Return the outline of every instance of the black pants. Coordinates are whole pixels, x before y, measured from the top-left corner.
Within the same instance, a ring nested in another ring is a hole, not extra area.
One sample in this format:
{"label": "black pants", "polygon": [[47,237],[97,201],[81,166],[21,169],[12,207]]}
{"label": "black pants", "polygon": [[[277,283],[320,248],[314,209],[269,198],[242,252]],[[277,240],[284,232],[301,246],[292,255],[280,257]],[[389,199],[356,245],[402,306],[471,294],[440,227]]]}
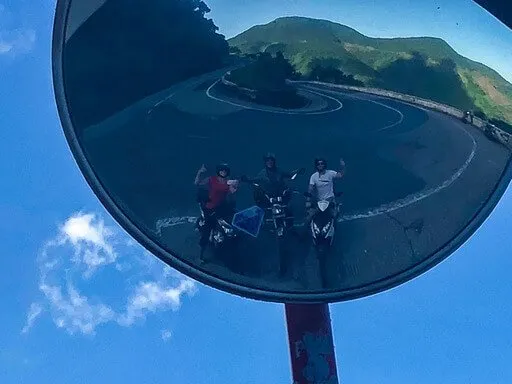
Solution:
{"label": "black pants", "polygon": [[199,243],[201,248],[204,250],[208,243],[211,232],[216,224],[216,215],[214,210],[208,209],[203,206],[204,220],[204,225],[200,229],[200,239]]}

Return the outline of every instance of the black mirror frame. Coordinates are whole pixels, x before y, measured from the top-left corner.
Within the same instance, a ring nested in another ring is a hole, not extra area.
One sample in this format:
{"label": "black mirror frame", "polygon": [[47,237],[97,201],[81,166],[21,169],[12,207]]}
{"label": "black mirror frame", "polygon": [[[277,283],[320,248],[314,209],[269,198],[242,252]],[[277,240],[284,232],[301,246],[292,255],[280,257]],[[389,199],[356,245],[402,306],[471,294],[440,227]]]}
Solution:
{"label": "black mirror frame", "polygon": [[68,109],[63,79],[63,54],[68,13],[73,0],[57,0],[53,30],[52,45],[52,70],[54,91],[59,115],[67,142],[81,172],[94,193],[111,216],[116,220],[118,224],[146,249],[165,263],[191,278],[216,289],[240,296],[258,300],[282,303],[331,303],[356,299],[382,292],[402,284],[422,274],[438,264],[449,256],[471,237],[493,211],[506,189],[512,177],[512,167],[510,158],[502,175],[501,180],[480,211],[475,214],[471,222],[464,228],[449,242],[425,260],[406,270],[368,284],[345,290],[314,293],[306,291],[288,292],[266,290],[247,287],[218,278],[204,272],[169,252],[146,235],[131,221],[126,213],[114,200],[105,189],[89,164],[75,134]]}

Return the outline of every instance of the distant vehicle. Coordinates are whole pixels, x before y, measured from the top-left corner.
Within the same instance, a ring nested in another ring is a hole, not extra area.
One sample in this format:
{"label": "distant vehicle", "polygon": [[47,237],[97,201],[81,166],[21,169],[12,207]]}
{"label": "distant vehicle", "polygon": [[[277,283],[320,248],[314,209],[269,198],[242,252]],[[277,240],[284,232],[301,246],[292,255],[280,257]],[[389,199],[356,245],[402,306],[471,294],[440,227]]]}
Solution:
{"label": "distant vehicle", "polygon": [[498,140],[497,133],[497,127],[494,125],[490,123],[486,123],[484,127],[484,132],[487,137],[492,140]]}
{"label": "distant vehicle", "polygon": [[467,124],[473,124],[474,115],[472,111],[464,111],[462,118],[462,121]]}

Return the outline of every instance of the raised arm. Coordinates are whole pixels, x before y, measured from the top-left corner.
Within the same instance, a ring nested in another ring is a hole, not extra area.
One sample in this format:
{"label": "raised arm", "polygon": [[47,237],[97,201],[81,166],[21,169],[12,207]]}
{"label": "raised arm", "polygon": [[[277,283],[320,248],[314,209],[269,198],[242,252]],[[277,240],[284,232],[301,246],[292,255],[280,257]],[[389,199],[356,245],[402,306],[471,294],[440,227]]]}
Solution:
{"label": "raised arm", "polygon": [[204,174],[205,174],[207,170],[204,163],[198,171],[195,178],[194,183],[196,186],[203,185],[207,184],[208,180],[208,177],[205,177]]}
{"label": "raised arm", "polygon": [[342,178],[345,174],[346,167],[345,163],[343,159],[340,159],[340,167],[338,171],[334,171],[336,172],[336,175],[334,175],[334,178],[338,178],[336,179]]}
{"label": "raised arm", "polygon": [[264,169],[263,171],[261,171],[254,177],[249,177],[245,175],[241,177],[241,181],[243,182],[250,183],[258,183],[263,181],[265,177],[264,173]]}

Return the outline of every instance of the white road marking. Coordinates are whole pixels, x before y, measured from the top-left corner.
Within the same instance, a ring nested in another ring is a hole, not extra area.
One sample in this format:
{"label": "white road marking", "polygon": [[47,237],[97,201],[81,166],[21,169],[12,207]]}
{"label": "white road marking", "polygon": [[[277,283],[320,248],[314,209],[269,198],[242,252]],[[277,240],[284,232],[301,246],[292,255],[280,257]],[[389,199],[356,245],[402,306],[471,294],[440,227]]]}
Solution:
{"label": "white road marking", "polygon": [[343,216],[339,218],[338,222],[349,221],[359,219],[368,218],[395,211],[406,207],[412,204],[416,203],[437,193],[453,184],[466,170],[473,159],[475,155],[477,147],[477,143],[472,135],[462,128],[456,127],[465,133],[472,141],[473,145],[471,152],[469,156],[461,167],[448,179],[441,184],[434,188],[430,188],[426,190],[413,194],[389,204],[385,204],[381,206],[374,208],[365,211]]}
{"label": "white road marking", "polygon": [[[378,132],[386,130],[394,127],[402,123],[404,119],[403,113],[399,110],[389,106],[385,104],[374,100],[361,97],[340,91],[330,90],[321,90],[335,94],[340,94],[346,97],[352,98],[372,103],[376,104],[391,110],[395,112],[399,115],[399,119],[395,122],[391,124],[373,131]],[[310,85],[305,87],[310,87],[318,90],[320,88],[316,88]]]}
{"label": "white road marking", "polygon": [[189,223],[195,223],[197,219],[197,217],[189,216],[183,216],[181,217],[172,217],[164,218],[157,220],[154,233],[158,236],[161,236],[161,232],[163,228],[173,227],[179,225],[181,225]]}
{"label": "white road marking", "polygon": [[[337,222],[346,222],[354,220],[370,218],[392,212],[409,206],[427,198],[445,189],[453,184],[466,170],[472,161],[476,153],[477,147],[476,141],[472,135],[463,128],[455,126],[470,138],[473,144],[471,152],[464,163],[452,176],[436,187],[430,188],[396,201],[363,211],[341,216]],[[155,234],[160,237],[163,228],[172,227],[189,223],[195,223],[197,217],[187,216],[181,217],[170,217],[157,220]]]}
{"label": "white road marking", "polygon": [[317,92],[309,90],[307,91],[335,101],[338,105],[335,109],[331,109],[322,111],[311,112],[289,111],[272,110],[260,108],[254,106],[250,106],[244,105],[227,100],[223,99],[217,97],[212,95],[211,91],[215,85],[217,85],[220,80],[216,80],[207,90],[206,93],[207,97],[211,99],[216,101],[234,106],[245,109],[258,111],[263,112],[280,114],[297,115],[316,115],[336,112],[342,108],[343,104],[337,99],[333,97]]}
{"label": "white road marking", "polygon": [[404,117],[403,113],[399,110],[377,101],[369,99],[366,99],[352,95],[348,96],[351,97],[361,100],[367,101],[382,106],[395,112],[399,115],[399,120],[391,124],[381,128],[376,131],[377,132],[383,131],[394,127],[401,124],[403,122],[404,118]]}
{"label": "white road marking", "polygon": [[165,102],[166,102],[172,98],[178,91],[176,91],[174,92],[158,102],[154,104],[152,108],[151,108],[147,111],[147,115],[149,115],[162,104]]}
{"label": "white road marking", "polygon": [[[147,112],[147,115],[149,115],[162,104],[168,101],[174,97],[179,92],[185,90],[183,89],[177,89],[172,93],[159,101],[152,106]],[[196,86],[202,82],[207,81],[203,79],[200,79],[185,87],[185,89]]]}
{"label": "white road marking", "polygon": [[[448,179],[436,187],[425,190],[388,204],[383,205],[363,211],[341,216],[338,221],[343,222],[374,217],[401,209],[416,203],[429,197],[445,189],[450,186],[465,172],[475,155],[477,147],[476,141],[472,135],[464,129],[456,125],[454,125],[471,139],[473,146],[470,154],[462,166]],[[181,217],[168,217],[157,220],[155,232],[156,236],[161,236],[161,232],[163,228],[172,227],[189,223],[195,223],[197,217],[189,216],[183,216]],[[396,112],[400,117],[398,121],[385,127],[381,128],[376,131],[382,131],[393,127],[402,123],[404,119],[402,112],[394,108],[380,102],[351,95],[343,94],[346,96],[380,105]],[[272,111],[244,106],[225,100],[219,99],[211,95],[210,90],[220,81],[218,80],[207,89],[206,93],[208,97],[217,101],[233,105],[238,107],[272,113],[301,114],[296,112],[278,111]],[[336,110],[308,113],[302,114],[311,114],[328,113],[333,112],[342,108],[342,103],[337,99],[311,90],[307,90],[321,96],[330,98],[338,102],[340,105]],[[162,101],[160,103],[171,98],[175,94],[172,94]],[[337,93],[341,93],[336,91],[326,90],[324,92]]]}

